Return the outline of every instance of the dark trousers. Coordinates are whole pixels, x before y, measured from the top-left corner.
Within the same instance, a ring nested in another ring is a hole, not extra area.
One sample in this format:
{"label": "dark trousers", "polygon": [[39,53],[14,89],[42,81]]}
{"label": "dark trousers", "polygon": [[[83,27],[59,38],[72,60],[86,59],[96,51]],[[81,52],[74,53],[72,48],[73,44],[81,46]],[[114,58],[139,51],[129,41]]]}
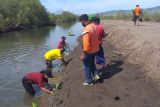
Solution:
{"label": "dark trousers", "polygon": [[83,66],[85,77],[85,82],[90,83],[92,82],[92,74],[93,76],[97,75],[97,72],[95,64],[95,55],[97,54],[94,53],[92,54],[86,54],[86,55],[83,61]]}
{"label": "dark trousers", "polygon": [[96,64],[103,65],[105,65],[105,60],[103,47],[100,45],[99,48],[99,50],[96,55]]}
{"label": "dark trousers", "polygon": [[46,62],[47,69],[52,69],[53,67],[52,60],[45,60]]}
{"label": "dark trousers", "polygon": [[32,82],[31,82],[24,77],[22,80],[22,82],[23,86],[28,93],[33,96],[34,96],[35,93]]}

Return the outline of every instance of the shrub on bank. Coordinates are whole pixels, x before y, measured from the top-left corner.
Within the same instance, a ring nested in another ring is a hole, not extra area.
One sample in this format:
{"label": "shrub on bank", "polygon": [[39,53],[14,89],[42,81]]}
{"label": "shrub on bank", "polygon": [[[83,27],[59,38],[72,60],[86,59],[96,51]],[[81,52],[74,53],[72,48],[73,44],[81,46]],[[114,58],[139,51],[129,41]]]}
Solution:
{"label": "shrub on bank", "polygon": [[63,14],[61,15],[56,15],[48,13],[45,8],[41,3],[40,0],[0,0],[0,31],[5,31],[7,28],[7,32],[10,29],[15,29],[39,26],[52,25],[53,25],[57,22],[61,22],[74,21],[77,19],[76,15],[73,14],[69,12],[63,12]]}

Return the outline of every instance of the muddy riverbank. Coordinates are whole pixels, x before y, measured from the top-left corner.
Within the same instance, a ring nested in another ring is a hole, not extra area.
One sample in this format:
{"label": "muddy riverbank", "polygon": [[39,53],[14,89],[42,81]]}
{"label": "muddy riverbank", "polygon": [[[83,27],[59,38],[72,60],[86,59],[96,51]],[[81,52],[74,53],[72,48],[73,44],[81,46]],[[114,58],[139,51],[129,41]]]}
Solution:
{"label": "muddy riverbank", "polygon": [[[154,76],[154,69],[158,66],[152,67],[155,68],[147,72],[153,72],[153,75],[147,75],[145,67],[147,63],[150,61],[154,60],[153,57],[147,57],[150,55],[152,56],[153,54],[148,54],[148,49],[144,43],[145,41],[154,40],[150,38],[157,38],[156,33],[150,32],[146,33],[150,27],[150,23],[144,23],[138,27],[134,27],[132,22],[114,21],[103,21],[106,31],[110,34],[106,38],[103,45],[105,53],[106,62],[107,62],[105,70],[101,80],[92,86],[83,86],[82,84],[84,80],[83,75],[82,62],[78,59],[81,54],[81,44],[77,47],[72,55],[65,58],[68,59],[72,59],[68,65],[63,72],[60,72],[62,77],[63,84],[63,88],[57,91],[56,92],[56,96],[53,96],[53,101],[48,104],[52,107],[111,107],[156,107],[160,106],[160,102],[159,95],[160,91],[158,88],[157,82],[155,82],[156,78]],[[157,39],[153,39],[156,41],[150,41],[150,45],[157,43],[160,43]],[[152,37],[149,36],[151,35],[145,36],[150,33],[152,33]],[[135,53],[138,52],[142,56],[137,56],[139,55]],[[124,53],[120,55],[116,52]],[[157,58],[156,63],[160,60]],[[139,52],[139,49],[144,49]],[[155,30],[157,26],[155,23]],[[149,60],[148,62],[144,61]]]}

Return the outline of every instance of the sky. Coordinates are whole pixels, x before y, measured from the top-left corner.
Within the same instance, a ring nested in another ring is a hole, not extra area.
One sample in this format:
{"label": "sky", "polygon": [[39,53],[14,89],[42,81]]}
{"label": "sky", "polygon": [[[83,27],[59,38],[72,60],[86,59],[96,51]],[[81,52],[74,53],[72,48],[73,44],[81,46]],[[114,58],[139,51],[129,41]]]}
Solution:
{"label": "sky", "polygon": [[40,0],[42,4],[43,5],[44,5],[48,12],[54,13],[60,10],[64,10],[72,12],[78,15],[85,13],[90,14],[95,13],[108,11],[115,10],[130,10],[136,7],[134,6],[137,4],[138,4],[143,8],[148,8],[158,6],[160,6],[160,0]]}

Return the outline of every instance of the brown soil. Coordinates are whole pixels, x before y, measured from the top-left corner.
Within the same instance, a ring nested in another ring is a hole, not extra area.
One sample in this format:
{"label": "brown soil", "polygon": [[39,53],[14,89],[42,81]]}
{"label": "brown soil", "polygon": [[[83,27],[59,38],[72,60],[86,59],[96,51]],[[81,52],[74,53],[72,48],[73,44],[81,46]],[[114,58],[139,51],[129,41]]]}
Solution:
{"label": "brown soil", "polygon": [[[82,84],[84,80],[83,75],[82,62],[78,59],[81,54],[81,46],[78,46],[75,50],[72,55],[69,56],[65,59],[72,59],[66,67],[64,71],[60,73],[62,77],[63,84],[63,88],[57,91],[55,96],[53,96],[53,101],[48,104],[52,107],[160,107],[160,89],[159,91],[155,82],[150,81],[150,77],[154,79],[154,75],[147,75],[145,67],[152,68],[151,66],[154,66],[153,68],[147,71],[155,73],[153,69],[158,69],[155,63],[150,64],[154,60],[158,62],[160,59],[158,59],[159,54],[154,54],[155,51],[159,53],[158,49],[160,45],[158,33],[160,33],[159,24],[155,23],[143,23],[143,26],[138,26],[134,27],[132,22],[114,21],[102,21],[105,25],[106,30],[109,34],[104,42],[103,46],[105,51],[106,62],[107,62],[105,70],[101,80],[92,86],[83,86]],[[119,55],[114,52],[115,50],[119,52],[123,52],[123,55]],[[153,50],[153,44],[155,47]],[[147,66],[148,62],[150,66]],[[157,58],[152,57],[153,55]]]}
{"label": "brown soil", "polygon": [[157,86],[159,89],[160,87],[160,44],[160,23],[152,22],[146,22],[140,23],[140,26],[133,26],[133,22],[123,21],[104,21],[104,24],[105,26],[108,30],[110,35],[108,36],[107,40],[114,46],[122,52],[126,54],[124,56],[129,63],[139,65],[142,67],[142,70],[148,79],[152,80]]}

